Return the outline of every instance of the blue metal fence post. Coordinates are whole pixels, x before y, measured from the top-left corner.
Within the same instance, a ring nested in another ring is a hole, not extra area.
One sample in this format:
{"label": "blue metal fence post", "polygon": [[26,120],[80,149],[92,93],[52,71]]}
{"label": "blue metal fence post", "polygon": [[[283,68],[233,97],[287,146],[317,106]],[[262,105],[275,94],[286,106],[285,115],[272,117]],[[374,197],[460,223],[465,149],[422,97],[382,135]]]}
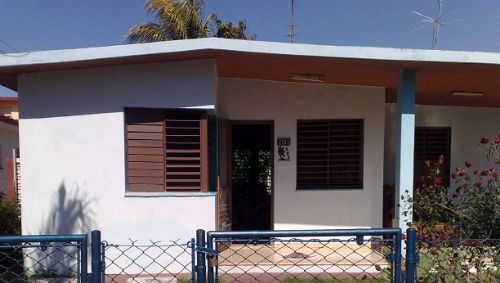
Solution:
{"label": "blue metal fence post", "polygon": [[102,242],[101,245],[101,283],[105,283],[106,282],[105,277],[106,264],[105,260],[106,258],[105,254],[107,245],[107,242]]}
{"label": "blue metal fence post", "polygon": [[191,273],[191,281],[192,283],[196,283],[196,271],[197,273],[196,266],[196,249],[195,244],[196,246],[196,241],[193,237],[190,242],[191,254],[191,268],[192,266]]}
{"label": "blue metal fence post", "polygon": [[[217,281],[215,281],[214,272],[214,268],[210,262],[209,261],[208,268],[207,279],[208,281],[206,282],[213,283]],[[210,233],[208,233],[207,238],[207,249],[212,250],[213,250],[213,240],[210,236]],[[207,256],[210,258],[211,258],[215,256],[216,255],[211,254]]]}
{"label": "blue metal fence post", "polygon": [[416,253],[416,230],[413,228],[408,228],[407,231],[407,236],[406,259],[406,282],[409,283],[413,283],[415,282],[416,272],[416,265],[418,261],[418,257]]}
{"label": "blue metal fence post", "polygon": [[196,253],[197,258],[197,262],[196,266],[197,270],[197,282],[200,283],[205,283],[206,281],[206,262],[205,255],[202,251],[201,249],[204,248],[206,243],[205,238],[205,230],[199,228],[196,232],[196,241],[197,255]]}
{"label": "blue metal fence post", "polygon": [[80,244],[81,257],[80,270],[80,282],[82,283],[86,283],[87,281],[88,273],[87,271],[88,259],[87,255],[88,247],[87,235],[85,233],[82,238]]}
{"label": "blue metal fence post", "polygon": [[91,247],[92,269],[92,283],[101,283],[102,262],[101,261],[101,232],[98,230],[93,230],[91,233]]}
{"label": "blue metal fence post", "polygon": [[402,276],[401,267],[401,253],[402,247],[401,249],[402,243],[402,236],[401,229],[395,236],[395,248],[393,262],[394,260],[394,283],[401,283]]}

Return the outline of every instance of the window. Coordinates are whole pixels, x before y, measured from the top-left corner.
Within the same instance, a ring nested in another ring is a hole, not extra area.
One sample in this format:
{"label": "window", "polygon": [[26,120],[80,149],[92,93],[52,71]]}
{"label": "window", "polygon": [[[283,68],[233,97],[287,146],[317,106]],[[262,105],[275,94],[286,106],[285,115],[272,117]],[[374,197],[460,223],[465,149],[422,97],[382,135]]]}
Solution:
{"label": "window", "polygon": [[130,108],[125,110],[127,154],[127,177],[128,191],[133,192],[191,191],[208,191],[208,145],[207,118],[205,112],[194,110],[171,110]]}
{"label": "window", "polygon": [[359,119],[351,120],[343,120],[298,120],[297,125],[297,189],[361,189],[363,185],[363,120]]}
{"label": "window", "polygon": [[422,177],[425,177],[429,175],[429,168],[426,163],[430,161],[432,166],[437,162],[438,162],[441,155],[443,156],[442,174],[442,181],[445,186],[449,186],[450,180],[450,142],[451,128],[447,127],[416,127],[415,130],[414,177],[414,189],[422,185]]}

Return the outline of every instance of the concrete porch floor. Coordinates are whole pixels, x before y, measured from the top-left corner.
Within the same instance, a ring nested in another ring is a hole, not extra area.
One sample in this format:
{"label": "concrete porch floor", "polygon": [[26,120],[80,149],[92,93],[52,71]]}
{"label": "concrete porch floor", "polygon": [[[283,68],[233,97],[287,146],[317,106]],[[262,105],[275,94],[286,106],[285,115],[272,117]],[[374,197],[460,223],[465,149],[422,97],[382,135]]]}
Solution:
{"label": "concrete porch floor", "polygon": [[[369,243],[358,245],[354,242],[344,243],[328,243],[314,242],[312,243],[288,243],[258,244],[254,245],[250,244],[231,244],[230,247],[219,245],[219,249],[223,251],[219,252],[218,263],[220,268],[234,266],[242,267],[271,266],[300,266],[304,267],[309,266],[315,266],[344,267],[343,270],[358,266],[363,270],[372,267],[376,265],[382,269],[390,266],[380,248],[372,248]],[[385,248],[389,252],[389,248]]]}

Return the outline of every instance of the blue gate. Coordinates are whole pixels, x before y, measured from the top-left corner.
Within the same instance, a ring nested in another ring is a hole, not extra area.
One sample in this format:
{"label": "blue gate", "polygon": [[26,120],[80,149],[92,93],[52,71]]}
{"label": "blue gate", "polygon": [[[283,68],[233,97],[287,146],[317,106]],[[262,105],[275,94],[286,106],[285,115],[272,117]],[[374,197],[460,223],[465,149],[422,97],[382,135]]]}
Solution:
{"label": "blue gate", "polygon": [[196,282],[300,282],[310,280],[365,280],[372,279],[393,282],[402,282],[404,277],[401,267],[401,254],[402,234],[399,228],[392,229],[348,229],[326,230],[282,231],[244,231],[210,232],[206,233],[202,230],[197,230],[196,255]]}

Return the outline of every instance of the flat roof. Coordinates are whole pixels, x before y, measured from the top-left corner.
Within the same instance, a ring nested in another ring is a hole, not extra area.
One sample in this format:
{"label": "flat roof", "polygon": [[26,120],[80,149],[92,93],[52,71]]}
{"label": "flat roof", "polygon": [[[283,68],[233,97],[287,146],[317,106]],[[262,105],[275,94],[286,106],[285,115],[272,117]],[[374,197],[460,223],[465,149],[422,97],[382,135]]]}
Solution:
{"label": "flat roof", "polygon": [[[396,97],[397,81],[397,73],[402,68],[414,68],[417,72],[417,103],[425,104],[500,107],[500,94],[497,90],[500,79],[500,53],[368,47],[297,44],[212,38],[123,45],[104,47],[43,51],[11,54],[0,54],[0,84],[17,91],[17,75],[24,73],[101,67],[106,66],[138,64],[210,58],[215,59],[218,77],[242,78],[294,82],[291,78],[290,74],[318,74],[324,77],[324,83],[378,86],[387,88],[387,102],[394,102]],[[483,96],[479,98],[449,97],[451,91],[474,92],[483,92]]]}
{"label": "flat roof", "polygon": [[215,38],[204,38],[202,39],[178,40],[173,41],[86,48],[40,51],[22,53],[4,54],[0,56],[0,70],[4,68],[35,65],[97,60],[170,53],[189,52],[207,50],[232,51],[261,54],[320,57],[362,59],[404,61],[439,62],[458,63],[500,64],[500,53],[438,50],[391,48],[371,47],[314,45],[310,44],[268,42],[262,41],[238,40]]}

